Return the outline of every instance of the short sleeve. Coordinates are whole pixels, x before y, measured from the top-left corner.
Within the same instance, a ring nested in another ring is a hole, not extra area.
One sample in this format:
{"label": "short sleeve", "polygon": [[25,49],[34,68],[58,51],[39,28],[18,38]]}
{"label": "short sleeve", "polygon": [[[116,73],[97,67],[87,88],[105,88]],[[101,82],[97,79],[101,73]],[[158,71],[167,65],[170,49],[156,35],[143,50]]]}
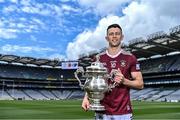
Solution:
{"label": "short sleeve", "polygon": [[131,61],[132,61],[130,70],[132,71],[130,72],[136,72],[142,70],[140,68],[140,64],[137,60],[137,58],[133,55],[132,54]]}

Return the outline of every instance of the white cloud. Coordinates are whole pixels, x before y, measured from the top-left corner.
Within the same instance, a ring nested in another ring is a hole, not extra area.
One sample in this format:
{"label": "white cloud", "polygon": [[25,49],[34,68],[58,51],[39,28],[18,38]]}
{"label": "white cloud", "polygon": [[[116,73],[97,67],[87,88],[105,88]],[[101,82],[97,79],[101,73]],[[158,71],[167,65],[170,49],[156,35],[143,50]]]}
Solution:
{"label": "white cloud", "polygon": [[13,3],[16,3],[17,5],[18,1],[19,0],[9,0]]}
{"label": "white cloud", "polygon": [[61,0],[61,2],[65,2],[74,1],[76,0]]}
{"label": "white cloud", "polygon": [[[22,14],[23,12],[29,14],[35,14],[45,16],[51,16],[58,17],[63,15],[61,6],[59,5],[44,3],[40,3],[33,1],[28,0],[26,1],[27,0],[23,0],[19,2],[21,3],[17,5],[19,5],[17,8],[17,6],[12,4],[8,6],[2,8],[4,9],[2,10],[4,13],[17,12]],[[65,9],[76,10],[72,8],[73,7],[67,6],[63,9]]]}
{"label": "white cloud", "polygon": [[4,24],[4,20],[2,19],[0,19],[0,28],[6,26]]}
{"label": "white cloud", "polygon": [[26,6],[30,5],[31,0],[21,0],[20,3],[21,4]]}
{"label": "white cloud", "polygon": [[7,39],[15,38],[18,36],[16,34],[17,30],[13,29],[8,29],[0,28],[0,38]]}
{"label": "white cloud", "polygon": [[18,33],[23,33],[38,32],[43,30],[47,30],[48,29],[44,22],[37,18],[33,17],[29,19],[23,18],[11,18],[7,19],[3,17],[1,18],[0,19],[0,38],[8,39],[12,38],[16,38]]}
{"label": "white cloud", "polygon": [[97,14],[101,16],[103,16],[114,13],[118,13],[119,12],[120,14],[120,10],[122,9],[120,9],[122,6],[123,5],[131,1],[132,0],[103,0],[103,2],[99,0],[78,0],[78,1],[80,5],[89,9],[91,9]]}
{"label": "white cloud", "polygon": [[62,10],[75,12],[78,12],[80,9],[75,8],[71,7],[73,6],[65,5],[66,4],[62,5]]}
{"label": "white cloud", "polygon": [[43,6],[39,4],[38,3],[35,7],[31,6],[25,6],[21,8],[22,11],[26,13],[39,14],[39,15],[50,16],[52,15],[50,10],[46,9],[42,9]]}
{"label": "white cloud", "polygon": [[[74,4],[71,5],[67,3],[72,1],[68,0],[64,0],[58,3],[48,2],[38,2],[30,0],[11,0],[12,4],[8,4],[1,7],[1,11],[2,15],[0,18],[0,39],[5,39],[16,38],[20,35],[27,34],[31,32],[33,36],[30,37],[31,41],[43,42],[45,41],[38,41],[39,36],[37,37],[35,33],[40,32],[48,35],[47,31],[52,33],[56,32],[62,35],[73,38],[69,35],[75,34],[82,30],[82,28],[85,26],[97,24],[97,26],[92,29],[86,29],[81,33],[75,37],[73,41],[68,44],[66,52],[69,59],[75,59],[81,54],[100,49],[108,45],[105,39],[106,29],[109,24],[114,23],[118,23],[122,26],[125,36],[124,42],[128,42],[127,41],[137,37],[146,37],[146,35],[156,32],[160,30],[168,31],[168,29],[172,27],[180,24],[180,13],[179,15],[180,1],[178,0],[132,0],[112,0],[106,0],[100,1],[96,0],[73,0]],[[53,51],[55,50],[48,47],[44,49],[40,47],[31,46],[5,45],[3,50],[15,51],[19,52],[44,51]],[[71,19],[67,20],[70,18],[68,14],[75,17],[78,17],[84,22],[80,23],[77,18],[76,23]],[[77,1],[81,5],[76,7]],[[98,23],[94,22],[100,17],[100,18]],[[56,54],[54,56],[60,56],[62,55]],[[90,17],[95,17],[88,19],[90,13]],[[87,22],[82,20],[86,18]],[[0,0],[0,2],[4,2],[4,0]],[[61,42],[63,43],[64,37]],[[129,2],[128,6],[124,6],[128,4]],[[17,40],[22,39],[18,38]],[[92,22],[88,21],[92,20]],[[20,4],[13,4],[18,3]],[[86,16],[87,18],[83,17]]]}
{"label": "white cloud", "polygon": [[30,40],[37,43],[38,44],[43,44],[47,42],[48,41],[37,39],[36,36],[32,35],[30,35],[29,40]]}
{"label": "white cloud", "polygon": [[37,38],[35,36],[31,35],[30,37],[30,41],[31,40],[35,42],[37,42]]}
{"label": "white cloud", "polygon": [[62,60],[66,60],[65,56],[57,53],[53,54],[47,57],[50,59],[54,60],[55,59]]}
{"label": "white cloud", "polygon": [[13,52],[22,53],[26,53],[37,52],[41,53],[42,52],[55,51],[54,49],[46,47],[44,48],[36,46],[26,46],[12,45],[7,44],[5,45],[0,48],[1,52],[6,53],[15,53]]}
{"label": "white cloud", "polygon": [[9,5],[9,6],[4,7],[2,11],[6,14],[7,13],[15,11],[18,9],[17,6],[13,5]]}
{"label": "white cloud", "polygon": [[[19,3],[18,5],[12,4],[10,4],[1,8],[2,10],[3,16],[5,15],[9,16],[2,19],[0,16],[0,32],[1,30],[0,36],[1,34],[0,38],[10,39],[11,38],[16,38],[18,34],[17,33],[21,34],[26,33],[35,33],[43,31],[43,30],[48,31],[52,31],[56,29],[60,29],[64,24],[66,21],[66,19],[63,19],[64,12],[68,13],[69,15],[69,12],[80,12],[80,9],[75,7],[69,6],[71,5],[62,4],[44,3],[46,2],[40,3],[39,3],[35,1],[27,0],[15,1],[17,0],[13,0],[9,2]],[[7,29],[13,29],[17,31],[15,32],[11,32]],[[14,15],[17,16],[19,17],[14,17]],[[54,20],[54,22],[50,21],[53,20]]]}
{"label": "white cloud", "polygon": [[37,18],[32,18],[31,24],[33,25],[37,25],[39,29],[43,29],[41,28],[46,29],[47,29],[45,23],[41,20]]}
{"label": "white cloud", "polygon": [[119,17],[115,16],[108,16],[100,20],[98,25],[94,31],[90,30],[86,30],[82,33],[77,36],[74,41],[68,44],[67,51],[66,51],[68,59],[77,59],[80,54],[87,53],[91,51],[97,50],[102,48],[106,46],[107,44],[106,39],[105,41],[106,30],[107,26],[113,23],[119,23],[120,19]]}
{"label": "white cloud", "polygon": [[[144,37],[148,34],[163,30],[166,32],[168,32],[169,28],[173,27],[179,24],[180,24],[180,14],[177,14],[177,12],[180,6],[180,4],[179,0],[163,0],[163,2],[156,3],[158,2],[154,0],[149,1],[145,0],[140,1],[142,2],[133,2],[127,7],[123,10],[124,15],[125,14],[122,18],[121,16],[121,22],[124,29],[125,34],[125,38],[126,40],[130,40],[137,37]],[[166,2],[168,1],[172,1],[169,3],[174,10],[173,10],[170,15],[167,11],[170,9]],[[179,3],[179,6],[176,5]],[[161,8],[158,7],[161,6]]]}
{"label": "white cloud", "polygon": [[[109,15],[106,17],[102,18],[99,22],[97,26],[94,30],[88,30],[90,29],[85,30],[76,37],[73,42],[69,43],[69,44],[66,51],[68,59],[77,59],[80,54],[89,52],[94,50],[98,50],[106,46],[106,42],[104,37],[107,26],[112,23],[117,23],[121,25],[123,29],[123,31],[125,35],[124,42],[127,43],[128,41],[138,37],[145,37],[149,34],[151,34],[158,31],[163,30],[167,32],[170,28],[180,24],[180,13],[179,15],[180,1],[178,0],[164,0],[160,2],[161,1],[153,0],[149,1],[145,0],[139,0],[137,1],[131,2],[127,7],[123,9],[123,16]],[[78,0],[84,5],[89,5],[93,6],[93,4],[97,5],[94,7],[98,8],[98,4],[102,4],[94,1],[92,1]],[[104,10],[108,9],[107,7],[106,9],[102,9]]]}

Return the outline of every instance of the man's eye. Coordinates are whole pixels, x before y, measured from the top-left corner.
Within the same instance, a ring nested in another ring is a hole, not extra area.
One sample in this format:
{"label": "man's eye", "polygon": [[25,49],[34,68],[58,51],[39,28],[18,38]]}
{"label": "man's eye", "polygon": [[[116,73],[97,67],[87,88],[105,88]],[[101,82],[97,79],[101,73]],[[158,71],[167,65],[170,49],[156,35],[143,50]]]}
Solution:
{"label": "man's eye", "polygon": [[114,35],[114,33],[109,33],[109,35]]}
{"label": "man's eye", "polygon": [[120,35],[122,33],[118,32],[115,32],[117,33],[109,33],[110,36],[115,35]]}
{"label": "man's eye", "polygon": [[120,35],[120,33],[118,32],[116,33],[114,34],[116,35]]}

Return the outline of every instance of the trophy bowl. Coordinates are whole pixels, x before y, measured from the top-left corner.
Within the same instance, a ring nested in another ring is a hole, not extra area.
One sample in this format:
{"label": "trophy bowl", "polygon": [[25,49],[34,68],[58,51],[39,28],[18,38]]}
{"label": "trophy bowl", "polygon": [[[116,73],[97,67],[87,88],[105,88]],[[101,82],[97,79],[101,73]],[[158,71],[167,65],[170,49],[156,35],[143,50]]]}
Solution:
{"label": "trophy bowl", "polygon": [[[105,109],[105,108],[100,102],[104,97],[104,93],[108,91],[109,89],[108,83],[107,80],[108,80],[107,78],[108,74],[107,70],[103,65],[103,64],[98,61],[91,63],[91,65],[87,67],[86,68],[86,72],[84,72],[84,69],[82,67],[77,69],[75,73],[74,73],[76,78],[78,81],[81,88],[86,91],[88,98],[90,102],[90,110],[99,111],[104,111]],[[87,78],[86,79],[84,84],[83,86],[78,76],[79,73],[82,73],[83,77]]]}

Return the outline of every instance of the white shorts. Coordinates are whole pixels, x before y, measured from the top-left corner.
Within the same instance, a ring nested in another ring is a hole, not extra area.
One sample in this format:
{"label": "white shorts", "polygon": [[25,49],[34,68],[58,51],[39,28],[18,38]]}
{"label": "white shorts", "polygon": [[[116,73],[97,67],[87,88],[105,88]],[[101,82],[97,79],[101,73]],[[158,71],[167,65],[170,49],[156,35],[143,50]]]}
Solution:
{"label": "white shorts", "polygon": [[95,113],[95,120],[133,120],[132,115],[133,114],[116,115],[107,115],[103,114]]}

